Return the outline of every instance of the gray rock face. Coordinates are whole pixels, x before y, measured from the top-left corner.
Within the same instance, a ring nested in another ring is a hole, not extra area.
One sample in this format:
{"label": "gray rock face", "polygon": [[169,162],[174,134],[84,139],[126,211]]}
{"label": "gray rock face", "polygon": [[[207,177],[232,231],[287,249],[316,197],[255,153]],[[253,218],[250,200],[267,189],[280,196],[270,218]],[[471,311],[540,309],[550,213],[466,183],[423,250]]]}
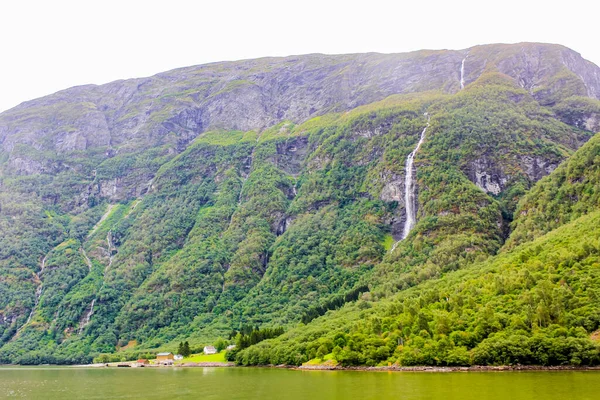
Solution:
{"label": "gray rock face", "polygon": [[272,161],[277,166],[286,172],[292,175],[296,175],[300,173],[304,161],[308,153],[309,147],[307,137],[297,137],[295,138],[291,138],[284,142],[277,145],[277,154]]}
{"label": "gray rock face", "polygon": [[534,182],[549,174],[556,169],[559,163],[548,160],[546,160],[540,157],[523,156],[521,160],[524,166],[524,169],[528,177]]}
{"label": "gray rock face", "polygon": [[385,183],[381,192],[380,199],[387,202],[397,202],[403,206],[404,200],[405,183],[405,179],[403,175],[396,174],[390,173],[384,173],[381,177],[381,181]]}
{"label": "gray rock face", "polygon": [[469,176],[470,180],[476,184],[481,189],[486,192],[498,195],[504,188],[509,179],[494,163],[484,158],[472,161]]}
{"label": "gray rock face", "polygon": [[592,132],[600,132],[600,118],[596,115],[594,115],[589,117],[585,120],[584,129],[585,129]]}
{"label": "gray rock face", "polygon": [[559,94],[577,95],[600,99],[600,68],[594,64],[582,58],[580,54],[564,46],[535,43],[520,43],[507,45],[492,45],[476,46],[468,50],[468,56],[465,63],[465,84],[473,81],[487,69],[495,70],[513,78],[520,86],[528,90],[541,104],[552,104],[556,101],[555,96]]}
{"label": "gray rock face", "polygon": [[578,76],[585,87],[587,96],[591,98],[600,99],[600,71],[597,65],[582,58],[580,54],[566,48],[561,52],[562,60],[566,68]]}
{"label": "gray rock face", "polygon": [[[497,162],[490,158],[483,157],[475,160],[470,163],[467,169],[466,173],[469,179],[485,192],[495,195],[500,194],[508,185],[512,177],[511,172],[504,170]],[[514,161],[513,172],[519,170],[523,172],[531,182],[536,182],[553,171],[558,165],[561,160],[553,160],[547,159],[537,156],[529,156],[525,155]]]}
{"label": "gray rock face", "polygon": [[19,157],[16,157],[10,160],[9,167],[15,172],[20,175],[28,175],[39,174],[45,171],[41,162]]}
{"label": "gray rock face", "polygon": [[398,174],[387,171],[385,171],[379,175],[380,182],[384,185],[379,198],[383,201],[392,203],[393,202],[397,203],[397,206],[391,220],[388,222],[391,227],[391,233],[394,240],[396,241],[401,239],[406,218],[405,197],[405,178],[404,174]]}
{"label": "gray rock face", "polygon": [[[310,55],[217,63],[177,69],[146,78],[118,81],[100,86],[90,85],[71,88],[45,97],[27,102],[0,114],[0,163],[0,176],[7,174],[18,175],[52,174],[69,169],[80,176],[82,201],[90,194],[117,201],[147,191],[147,183],[153,176],[152,168],[135,174],[125,173],[97,178],[93,174],[93,167],[113,158],[160,148],[162,154],[176,154],[184,150],[190,142],[203,133],[212,130],[260,131],[285,121],[300,123],[312,117],[334,111],[341,112],[397,94],[406,94],[431,90],[452,93],[461,89],[461,66],[464,59],[464,84],[468,86],[487,70],[494,70],[510,76],[542,102],[550,104],[561,92],[598,98],[600,94],[600,69],[573,51],[562,46],[526,43],[512,45],[486,45],[458,51],[421,51],[403,54]],[[308,151],[307,139],[292,139],[278,150],[275,163],[291,174],[297,174]],[[503,176],[482,165],[472,165],[472,179],[486,191],[496,193],[503,188]],[[381,198],[399,200],[402,196],[403,186],[394,178],[385,184]],[[375,130],[357,129],[350,141],[379,136],[387,127],[383,126]],[[600,124],[592,115],[579,126],[595,130]],[[531,161],[531,175],[547,169],[548,165]],[[326,162],[327,155],[323,154],[309,161],[314,165]],[[75,155],[85,154],[84,159],[71,163]],[[120,159],[111,168],[122,168]],[[127,167],[140,170],[138,164]]]}
{"label": "gray rock face", "polygon": [[[552,92],[563,83],[552,77],[564,70],[570,71],[578,81],[584,95],[598,99],[600,95],[600,69],[582,58],[579,54],[562,46],[535,44],[478,46],[464,51],[422,51],[404,54],[362,54],[331,56],[318,54],[283,58],[271,58],[210,64],[173,70],[148,78],[119,81],[100,86],[91,85],[72,88],[40,99],[29,101],[0,115],[0,143],[5,151],[11,152],[16,142],[55,151],[69,152],[97,147],[113,147],[123,153],[161,143],[182,147],[202,132],[213,129],[240,130],[260,130],[286,120],[298,123],[311,117],[331,111],[343,111],[396,94],[432,90],[454,92],[460,90],[460,68],[463,58],[468,54],[465,64],[465,84],[474,81],[487,68],[493,68],[512,77],[523,86],[533,91],[543,87]],[[363,132],[371,136],[377,132]]]}

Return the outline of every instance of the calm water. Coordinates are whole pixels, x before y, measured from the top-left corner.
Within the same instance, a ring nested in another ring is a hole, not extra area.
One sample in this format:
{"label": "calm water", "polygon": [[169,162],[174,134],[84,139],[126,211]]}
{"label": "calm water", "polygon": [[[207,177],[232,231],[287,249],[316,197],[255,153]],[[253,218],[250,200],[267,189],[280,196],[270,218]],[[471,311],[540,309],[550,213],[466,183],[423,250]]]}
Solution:
{"label": "calm water", "polygon": [[34,368],[0,368],[0,398],[55,399],[291,399],[344,399],[377,400],[390,399],[401,400],[424,399],[464,400],[505,399],[583,400],[600,398],[600,372],[478,372],[434,373],[394,372],[306,371],[248,368],[198,368],[180,369],[176,368],[152,369],[129,368],[124,369]]}

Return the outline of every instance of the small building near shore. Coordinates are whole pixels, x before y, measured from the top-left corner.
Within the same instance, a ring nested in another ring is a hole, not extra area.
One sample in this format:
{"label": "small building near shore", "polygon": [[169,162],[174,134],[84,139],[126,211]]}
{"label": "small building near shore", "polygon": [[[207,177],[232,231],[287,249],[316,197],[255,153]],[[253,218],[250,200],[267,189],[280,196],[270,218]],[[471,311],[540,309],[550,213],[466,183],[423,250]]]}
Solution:
{"label": "small building near shore", "polygon": [[236,348],[236,345],[235,344],[227,346],[226,350],[232,350]]}
{"label": "small building near shore", "polygon": [[173,365],[174,360],[174,356],[172,353],[168,352],[163,352],[165,353],[158,353],[156,359],[158,364],[161,365]]}
{"label": "small building near shore", "polygon": [[184,359],[184,356],[179,354],[175,354],[177,355],[174,355],[174,359],[175,361],[179,361]]}
{"label": "small building near shore", "polygon": [[217,354],[217,349],[213,346],[205,346],[203,350],[203,351],[205,355]]}
{"label": "small building near shore", "polygon": [[136,362],[136,366],[139,367],[144,367],[150,364],[148,360],[146,359],[138,359]]}

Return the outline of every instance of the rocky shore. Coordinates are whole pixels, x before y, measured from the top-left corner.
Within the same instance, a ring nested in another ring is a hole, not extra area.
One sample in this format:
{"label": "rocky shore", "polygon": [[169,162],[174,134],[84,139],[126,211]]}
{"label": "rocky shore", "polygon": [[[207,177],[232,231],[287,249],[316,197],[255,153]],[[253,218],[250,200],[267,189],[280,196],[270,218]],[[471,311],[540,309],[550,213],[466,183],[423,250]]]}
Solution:
{"label": "rocky shore", "polygon": [[347,367],[328,365],[304,365],[298,367],[282,366],[278,366],[292,369],[301,370],[335,370],[358,371],[387,371],[410,372],[466,372],[489,371],[547,371],[590,370],[600,370],[600,366],[547,366],[525,365],[493,366],[448,367],[418,366],[411,367],[393,366],[370,367],[364,366],[351,366]]}
{"label": "rocky shore", "polygon": [[120,362],[118,363],[99,363],[91,364],[77,365],[74,367],[89,368],[102,368],[121,367],[128,366],[126,367],[143,368],[161,368],[184,367],[233,367],[237,364],[230,362],[193,362],[181,363],[170,365],[149,364],[143,365],[139,365],[135,362]]}
{"label": "rocky shore", "polygon": [[[492,366],[447,367],[425,366],[417,366],[405,367],[396,365],[371,367],[367,366],[351,366],[345,367],[337,365],[306,365],[298,366],[281,364],[283,365],[250,366],[244,368],[275,368],[295,370],[315,370],[350,371],[369,371],[373,372],[380,371],[413,372],[461,372],[508,371],[600,371],[600,366],[570,366],[566,365],[558,366],[522,365]],[[189,362],[177,364],[170,366],[162,366],[153,364],[144,366],[148,368],[192,367],[241,367],[232,362]],[[119,363],[112,363],[108,364],[96,364],[78,365],[75,367],[117,367]]]}

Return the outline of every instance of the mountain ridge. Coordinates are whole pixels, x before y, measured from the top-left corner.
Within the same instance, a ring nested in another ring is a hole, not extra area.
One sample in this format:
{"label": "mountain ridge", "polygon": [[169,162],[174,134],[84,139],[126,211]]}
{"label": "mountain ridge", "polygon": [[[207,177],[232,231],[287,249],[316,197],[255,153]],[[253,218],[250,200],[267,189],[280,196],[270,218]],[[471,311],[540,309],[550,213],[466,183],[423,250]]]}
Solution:
{"label": "mountain ridge", "polygon": [[[583,58],[580,53],[568,47],[558,43],[538,42],[526,42],[508,43],[493,43],[481,45],[476,45],[462,49],[452,49],[448,48],[442,49],[420,49],[397,53],[399,52],[387,53],[381,52],[347,53],[317,53],[295,54],[280,56],[269,56],[254,58],[246,58],[235,60],[231,60],[217,61],[175,68],[150,75],[136,78],[123,78],[99,84],[91,83],[86,83],[77,85],[48,94],[35,99],[27,100],[2,112],[9,111],[15,108],[25,106],[29,103],[39,99],[49,97],[73,89],[96,88],[102,86],[111,85],[133,80],[143,80],[158,76],[163,74],[167,74],[179,71],[184,71],[198,68],[260,60],[273,60],[290,59],[304,57],[325,57],[366,56],[370,55],[383,56],[407,55],[425,52],[435,53],[436,52],[451,52],[468,53],[469,50],[474,48],[492,46],[504,46],[509,47],[514,46],[537,45],[555,47],[559,47],[565,50],[575,53],[576,56]],[[598,65],[596,64],[586,60],[589,64]]]}

